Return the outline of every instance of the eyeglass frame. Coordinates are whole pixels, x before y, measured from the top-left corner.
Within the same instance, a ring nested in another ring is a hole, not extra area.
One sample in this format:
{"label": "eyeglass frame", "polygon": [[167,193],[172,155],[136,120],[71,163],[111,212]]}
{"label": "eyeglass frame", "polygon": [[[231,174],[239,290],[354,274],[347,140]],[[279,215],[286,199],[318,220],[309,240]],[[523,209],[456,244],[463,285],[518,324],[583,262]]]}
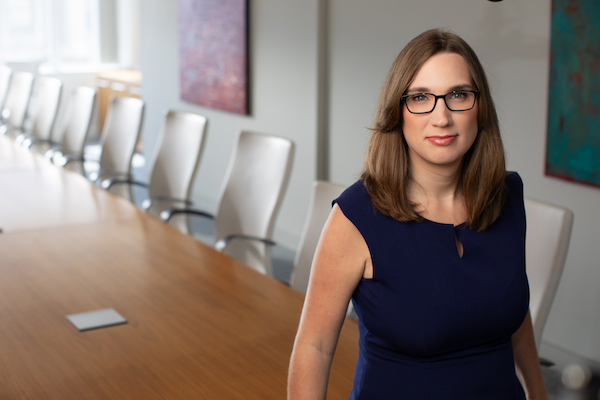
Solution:
{"label": "eyeglass frame", "polygon": [[[478,90],[455,90],[447,93],[443,95],[436,95],[432,93],[416,93],[412,94],[402,95],[400,99],[405,105],[408,111],[412,114],[425,114],[430,113],[434,111],[437,104],[437,100],[442,97],[446,106],[450,111],[458,112],[471,110],[475,105],[476,100],[480,93]],[[465,92],[472,92],[475,96],[473,103],[473,105],[469,108],[461,110],[454,110],[450,108],[445,97],[454,93],[463,93]],[[410,110],[406,101],[408,97],[416,96],[417,95],[429,95],[434,96],[434,103],[432,108],[430,111],[418,112],[414,112]]]}

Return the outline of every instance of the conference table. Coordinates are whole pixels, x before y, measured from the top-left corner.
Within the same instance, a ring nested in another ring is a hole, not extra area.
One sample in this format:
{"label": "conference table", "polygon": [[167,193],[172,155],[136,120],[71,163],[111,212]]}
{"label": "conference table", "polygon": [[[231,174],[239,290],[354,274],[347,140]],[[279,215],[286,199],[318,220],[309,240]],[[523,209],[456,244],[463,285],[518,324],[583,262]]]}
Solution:
{"label": "conference table", "polygon": [[[0,399],[285,399],[286,393],[287,369],[304,297],[301,293],[221,253],[137,208],[132,204],[92,185],[84,177],[52,165],[41,157],[16,146],[5,137],[0,137],[0,331]],[[328,399],[348,399],[358,350],[358,329],[355,320],[345,319],[331,370]],[[128,321],[124,324],[80,332],[65,316],[112,307]]]}

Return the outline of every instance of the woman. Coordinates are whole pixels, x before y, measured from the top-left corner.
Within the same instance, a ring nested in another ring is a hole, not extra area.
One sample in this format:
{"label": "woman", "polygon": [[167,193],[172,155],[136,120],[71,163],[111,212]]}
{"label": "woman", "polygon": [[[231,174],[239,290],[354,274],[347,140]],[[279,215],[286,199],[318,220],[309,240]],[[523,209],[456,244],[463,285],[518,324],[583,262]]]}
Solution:
{"label": "woman", "polygon": [[528,307],[529,295],[524,262],[525,222],[522,183],[517,173],[506,173],[498,122],[484,72],[473,50],[459,36],[439,30],[430,30],[413,39],[401,52],[391,68],[382,92],[361,178],[336,200],[315,254],[309,286],[290,364],[288,399],[325,399],[331,362],[350,297],[359,316],[360,346],[351,399],[478,399],[547,399],[535,346]]}

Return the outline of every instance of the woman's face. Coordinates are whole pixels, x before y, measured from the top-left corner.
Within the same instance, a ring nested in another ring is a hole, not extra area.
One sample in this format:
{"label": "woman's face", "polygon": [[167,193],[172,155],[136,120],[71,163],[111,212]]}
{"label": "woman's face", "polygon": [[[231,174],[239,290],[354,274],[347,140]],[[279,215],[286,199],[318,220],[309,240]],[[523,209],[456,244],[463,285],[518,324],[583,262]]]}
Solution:
{"label": "woman's face", "polygon": [[[411,168],[429,168],[434,166],[459,167],[463,157],[471,147],[476,138],[478,131],[477,119],[478,111],[477,99],[472,109],[465,111],[452,111],[448,109],[443,98],[439,98],[432,112],[420,114],[412,114],[403,103],[403,133],[409,148]],[[440,53],[431,57],[423,64],[410,84],[406,94],[427,93],[438,95],[443,95],[456,90],[476,90],[467,63],[461,55],[454,53]]]}

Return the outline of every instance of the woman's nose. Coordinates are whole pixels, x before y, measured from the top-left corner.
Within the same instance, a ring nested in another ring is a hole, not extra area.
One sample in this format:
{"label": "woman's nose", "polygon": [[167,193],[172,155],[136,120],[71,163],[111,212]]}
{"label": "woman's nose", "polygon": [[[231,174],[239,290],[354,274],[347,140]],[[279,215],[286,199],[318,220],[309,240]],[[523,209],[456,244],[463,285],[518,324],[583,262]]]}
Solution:
{"label": "woman's nose", "polygon": [[452,111],[448,109],[448,108],[443,98],[438,98],[434,108],[431,113],[431,117],[432,123],[436,126],[447,126],[452,124]]}

